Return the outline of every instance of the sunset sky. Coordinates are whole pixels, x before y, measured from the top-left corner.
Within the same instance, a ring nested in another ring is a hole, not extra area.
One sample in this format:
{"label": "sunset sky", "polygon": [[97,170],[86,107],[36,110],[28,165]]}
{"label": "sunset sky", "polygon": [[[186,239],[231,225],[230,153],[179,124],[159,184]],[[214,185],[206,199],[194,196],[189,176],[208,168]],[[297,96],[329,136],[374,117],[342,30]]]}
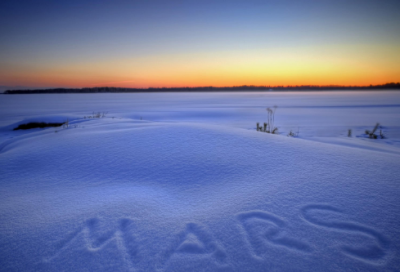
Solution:
{"label": "sunset sky", "polygon": [[109,86],[128,87],[232,86],[237,85],[299,85],[303,84],[322,85],[366,85],[400,81],[400,0],[314,0],[217,1],[199,0],[97,1],[73,0],[66,1],[15,0],[0,1],[0,90],[22,88],[79,87]]}

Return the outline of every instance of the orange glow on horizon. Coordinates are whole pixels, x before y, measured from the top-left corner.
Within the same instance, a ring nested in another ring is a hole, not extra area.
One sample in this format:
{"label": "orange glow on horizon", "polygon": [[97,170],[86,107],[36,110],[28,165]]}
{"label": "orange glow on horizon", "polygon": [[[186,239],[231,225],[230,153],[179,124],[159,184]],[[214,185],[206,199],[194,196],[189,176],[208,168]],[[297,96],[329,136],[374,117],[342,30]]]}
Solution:
{"label": "orange glow on horizon", "polygon": [[73,88],[104,86],[115,87],[139,88],[158,87],[188,87],[211,86],[217,87],[250,85],[259,86],[318,85],[366,86],[371,84],[376,85],[391,82],[400,82],[400,54],[398,54],[398,46],[379,45],[371,46],[336,46],[300,48],[273,48],[250,51],[206,52],[166,55],[152,55],[112,60],[104,59],[90,63],[69,61],[40,63],[34,67],[18,67],[17,65],[0,68],[0,79],[1,85],[17,86],[28,86],[34,88],[68,87]]}

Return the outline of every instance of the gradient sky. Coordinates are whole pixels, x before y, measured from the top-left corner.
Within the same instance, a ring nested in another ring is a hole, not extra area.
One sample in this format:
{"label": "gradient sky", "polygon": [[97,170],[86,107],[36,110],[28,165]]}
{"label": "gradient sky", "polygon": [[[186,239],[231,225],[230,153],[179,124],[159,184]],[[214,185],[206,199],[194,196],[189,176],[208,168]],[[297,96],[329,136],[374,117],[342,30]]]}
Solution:
{"label": "gradient sky", "polygon": [[206,0],[88,1],[83,0],[53,1],[29,0],[2,0],[0,4],[0,85],[2,89],[15,88],[119,86],[124,87],[270,85],[298,85],[302,84],[323,85],[366,85],[400,81],[400,0],[314,0],[210,1]]}

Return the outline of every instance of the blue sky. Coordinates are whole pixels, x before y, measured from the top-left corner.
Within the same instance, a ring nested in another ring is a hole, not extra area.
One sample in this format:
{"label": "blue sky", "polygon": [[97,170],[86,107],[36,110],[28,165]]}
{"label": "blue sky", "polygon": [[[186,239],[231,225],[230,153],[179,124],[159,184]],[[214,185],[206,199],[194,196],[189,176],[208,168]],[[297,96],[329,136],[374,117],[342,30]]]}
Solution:
{"label": "blue sky", "polygon": [[[87,84],[83,79],[78,80],[81,85],[89,84],[97,77],[89,73],[90,65],[104,66],[103,70],[96,75],[99,80],[112,73],[107,65],[129,59],[132,63],[150,62],[146,57],[153,59],[158,56],[163,59],[170,55],[175,55],[179,58],[184,54],[189,55],[188,61],[205,54],[216,55],[220,52],[236,52],[245,62],[245,56],[259,50],[270,50],[285,49],[288,53],[299,48],[308,48],[306,52],[326,47],[349,48],[356,46],[365,47],[377,47],[371,53],[389,49],[390,54],[395,53],[400,43],[400,1],[329,1],[323,0],[311,1],[147,1],[1,1],[0,6],[0,37],[0,58],[3,68],[0,68],[0,85],[26,85],[35,86],[66,85],[74,86],[74,66],[77,71],[85,67],[90,75]],[[57,84],[57,75],[51,75],[55,79],[46,83],[42,80],[46,72],[63,67],[68,67],[71,76]],[[126,75],[123,71],[119,71],[128,81],[131,74],[133,79],[136,71],[132,68]],[[165,69],[174,69],[175,62],[168,65],[163,63]],[[151,71],[149,71],[144,82],[151,82]],[[158,80],[154,71],[155,84],[162,84],[163,80]],[[193,76],[198,70],[193,66]],[[176,86],[180,80],[176,74]]]}

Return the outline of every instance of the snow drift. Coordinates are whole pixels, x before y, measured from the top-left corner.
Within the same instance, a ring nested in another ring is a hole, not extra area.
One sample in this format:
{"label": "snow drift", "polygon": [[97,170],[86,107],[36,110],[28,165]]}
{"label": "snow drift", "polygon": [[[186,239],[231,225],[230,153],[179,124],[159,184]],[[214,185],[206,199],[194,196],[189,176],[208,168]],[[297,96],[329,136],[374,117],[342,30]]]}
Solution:
{"label": "snow drift", "polygon": [[[217,101],[223,96],[208,94],[191,103],[198,109],[182,109],[187,103],[167,101],[166,105],[149,96],[148,114],[143,114],[145,106],[138,111],[123,106],[126,100],[115,94],[110,106],[105,99],[102,105],[111,111],[107,118],[87,119],[80,118],[81,110],[73,108],[69,114],[64,108],[45,113],[31,109],[31,113],[49,117],[66,115],[72,120],[69,129],[37,129],[30,131],[11,131],[9,119],[18,124],[17,110],[4,119],[0,145],[0,271],[355,271],[394,271],[400,268],[400,217],[399,154],[395,137],[379,142],[364,138],[326,137],[291,138],[283,135],[272,135],[255,131],[255,123],[248,117],[262,119],[262,108],[259,113],[237,107],[243,103],[250,105],[255,102],[246,94],[228,99],[236,105],[232,111],[224,109],[222,100],[213,110],[203,100]],[[243,119],[236,119],[229,114],[236,111],[245,112]],[[385,121],[390,125],[388,130],[395,131],[390,115]],[[277,111],[276,126],[285,123]],[[169,119],[154,118],[162,110]],[[70,100],[80,103],[82,96],[76,95]],[[321,122],[321,115],[316,114],[315,123]],[[399,108],[391,107],[394,114],[399,114]],[[140,118],[142,114],[153,118]],[[213,120],[214,112],[219,112]]]}

